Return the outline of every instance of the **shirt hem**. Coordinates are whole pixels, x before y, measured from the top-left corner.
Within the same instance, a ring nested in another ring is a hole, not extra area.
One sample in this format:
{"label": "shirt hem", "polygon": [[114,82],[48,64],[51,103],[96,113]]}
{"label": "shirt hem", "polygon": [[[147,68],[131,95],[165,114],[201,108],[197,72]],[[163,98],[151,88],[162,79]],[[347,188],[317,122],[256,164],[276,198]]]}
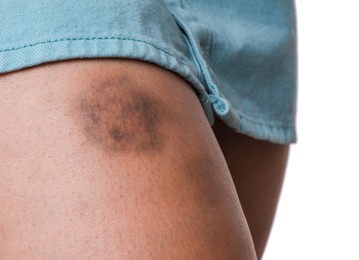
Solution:
{"label": "shirt hem", "polygon": [[[187,58],[171,49],[159,47],[156,44],[134,39],[115,37],[89,37],[87,38],[74,38],[58,39],[35,43],[13,48],[9,48],[4,50],[0,50],[0,73],[6,73],[50,62],[57,62],[71,59],[92,58],[126,58],[142,60],[156,64],[178,74],[190,83],[197,92],[205,113],[210,123],[213,124],[214,120],[213,109],[209,95],[204,86],[200,81],[196,69]],[[227,124],[236,131],[258,139],[265,140],[275,143],[284,144],[292,143],[296,142],[296,134],[294,125],[277,127],[256,122],[236,113],[231,107],[225,114],[219,115]]]}

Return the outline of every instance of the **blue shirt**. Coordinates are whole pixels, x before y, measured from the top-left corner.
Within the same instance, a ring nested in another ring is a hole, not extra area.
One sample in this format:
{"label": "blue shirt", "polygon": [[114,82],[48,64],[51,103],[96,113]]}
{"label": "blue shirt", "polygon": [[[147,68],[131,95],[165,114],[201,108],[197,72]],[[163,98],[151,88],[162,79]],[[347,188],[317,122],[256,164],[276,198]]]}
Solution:
{"label": "blue shirt", "polygon": [[178,74],[191,83],[197,93],[209,121],[213,123],[215,113],[229,126],[235,130],[255,138],[283,144],[296,141],[295,121],[296,109],[296,27],[295,6],[293,0],[125,0],[93,0],[89,1],[69,0],[2,0],[0,8],[0,74],[48,62],[79,58],[113,57],[138,59],[154,63]]}

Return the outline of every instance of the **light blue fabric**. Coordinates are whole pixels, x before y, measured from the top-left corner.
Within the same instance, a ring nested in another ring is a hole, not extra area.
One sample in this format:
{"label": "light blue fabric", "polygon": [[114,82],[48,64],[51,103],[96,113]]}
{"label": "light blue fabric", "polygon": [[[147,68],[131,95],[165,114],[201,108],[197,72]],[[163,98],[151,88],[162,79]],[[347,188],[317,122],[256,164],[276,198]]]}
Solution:
{"label": "light blue fabric", "polygon": [[295,121],[296,109],[296,24],[294,0],[105,0],[93,0],[89,1],[73,0],[2,0],[0,7],[0,73],[5,73],[47,62],[78,58],[114,57],[139,59],[157,64],[180,75],[192,84],[197,93],[209,121],[213,124],[214,112],[226,123],[235,130],[256,138],[284,144],[296,141]]}

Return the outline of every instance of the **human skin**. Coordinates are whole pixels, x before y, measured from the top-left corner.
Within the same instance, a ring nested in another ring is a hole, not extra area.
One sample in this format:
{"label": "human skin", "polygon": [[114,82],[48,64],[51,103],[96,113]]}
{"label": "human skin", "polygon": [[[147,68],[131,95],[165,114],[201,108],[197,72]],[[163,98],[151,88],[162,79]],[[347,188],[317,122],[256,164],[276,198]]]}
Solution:
{"label": "human skin", "polygon": [[221,149],[193,88],[181,78],[166,70],[144,62],[118,59],[95,59],[58,62],[34,67],[0,76],[0,259],[233,259],[250,260],[257,259],[251,234],[232,177]]}
{"label": "human skin", "polygon": [[271,229],[277,206],[284,178],[289,152],[289,145],[276,144],[266,141],[255,139],[245,135],[236,133],[219,120],[217,119],[213,129],[226,160],[240,200],[248,224],[250,228],[258,259],[262,259]]}

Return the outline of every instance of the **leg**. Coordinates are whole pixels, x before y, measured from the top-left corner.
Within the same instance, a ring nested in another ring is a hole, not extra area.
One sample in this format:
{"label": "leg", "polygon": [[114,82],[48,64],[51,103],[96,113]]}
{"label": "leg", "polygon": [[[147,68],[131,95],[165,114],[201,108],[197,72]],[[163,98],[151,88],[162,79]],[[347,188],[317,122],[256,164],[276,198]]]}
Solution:
{"label": "leg", "polygon": [[236,259],[249,260],[256,259],[252,239],[233,182],[221,151],[194,92],[183,79],[159,67],[138,61],[120,60],[77,60],[44,65],[0,76],[0,242],[0,259]]}
{"label": "leg", "polygon": [[254,139],[241,134],[236,133],[224,125],[218,118],[213,128],[218,141],[224,154],[234,182],[252,235],[256,250],[258,259],[261,259],[265,248],[272,224],[276,209],[278,200],[282,186],[289,149],[289,145],[280,145]]}

